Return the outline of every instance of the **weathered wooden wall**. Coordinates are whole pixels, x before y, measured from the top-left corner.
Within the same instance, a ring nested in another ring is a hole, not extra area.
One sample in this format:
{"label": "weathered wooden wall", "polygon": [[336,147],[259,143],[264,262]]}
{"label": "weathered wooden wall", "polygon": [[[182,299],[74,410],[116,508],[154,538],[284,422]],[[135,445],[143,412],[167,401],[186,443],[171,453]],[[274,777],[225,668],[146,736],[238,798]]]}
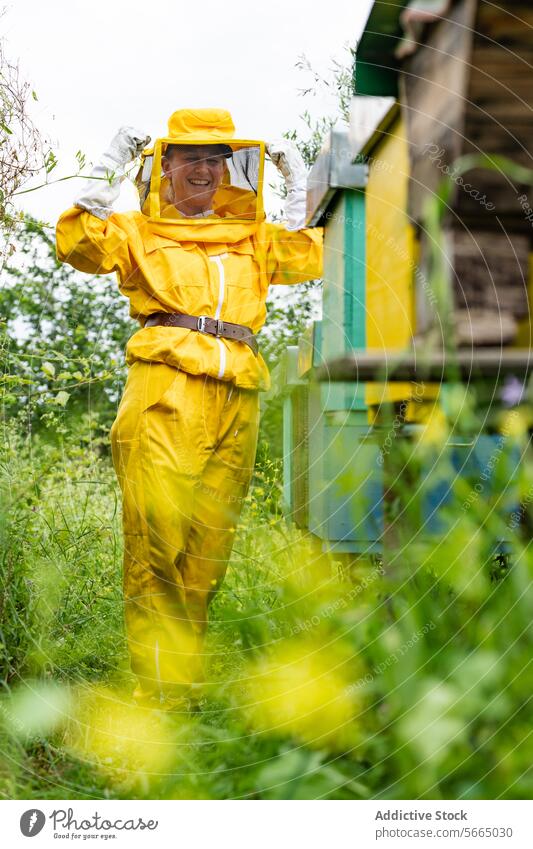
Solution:
{"label": "weathered wooden wall", "polygon": [[[409,213],[423,240],[423,206],[450,172],[455,185],[446,224],[450,279],[456,311],[479,310],[478,319],[473,316],[473,332],[465,338],[465,344],[512,344],[529,314],[528,284],[529,256],[533,241],[533,213],[528,217],[528,205],[532,201],[531,188],[493,159],[496,169],[475,168],[462,175],[456,166],[458,158],[471,153],[504,158],[533,169],[533,6],[524,2],[509,2],[502,9],[482,0],[456,0],[446,17],[426,27],[421,45],[403,62],[400,87],[403,113],[407,124],[411,170]],[[494,317],[494,332],[492,340],[489,330],[491,311]],[[425,332],[426,315],[417,328]]]}

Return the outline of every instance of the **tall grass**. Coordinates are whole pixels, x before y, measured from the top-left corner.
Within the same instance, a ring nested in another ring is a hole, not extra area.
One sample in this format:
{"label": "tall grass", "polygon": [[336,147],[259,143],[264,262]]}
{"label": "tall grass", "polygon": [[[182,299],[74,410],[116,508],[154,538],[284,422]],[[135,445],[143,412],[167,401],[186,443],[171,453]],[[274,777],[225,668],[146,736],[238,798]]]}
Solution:
{"label": "tall grass", "polygon": [[[1,460],[2,606],[0,727],[0,793],[7,798],[530,798],[533,790],[531,716],[531,551],[524,521],[507,523],[515,554],[498,572],[490,552],[496,506],[483,496],[464,511],[465,491],[455,492],[447,509],[448,524],[440,536],[420,542],[410,486],[398,489],[395,509],[402,512],[402,540],[383,565],[373,561],[357,584],[346,580],[340,563],[318,556],[311,540],[286,524],[279,513],[279,467],[263,455],[238,531],[228,576],[214,603],[207,646],[208,688],[199,715],[164,717],[149,715],[134,705],[122,623],[120,514],[116,484],[107,452],[79,424],[56,441],[21,438],[19,428],[7,428]],[[519,518],[527,518],[533,474],[531,459],[524,455],[518,474],[523,503]],[[461,483],[472,491],[474,480]]]}

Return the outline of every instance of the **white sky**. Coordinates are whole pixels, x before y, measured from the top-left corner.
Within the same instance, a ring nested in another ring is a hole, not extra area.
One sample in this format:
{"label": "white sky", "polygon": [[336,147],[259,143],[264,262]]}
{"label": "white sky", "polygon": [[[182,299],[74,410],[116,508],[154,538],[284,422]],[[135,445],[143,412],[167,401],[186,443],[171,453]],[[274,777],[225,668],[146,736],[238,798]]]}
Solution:
{"label": "white sky", "polygon": [[[298,125],[298,116],[306,107],[315,116],[331,112],[331,103],[323,96],[315,99],[299,97],[298,90],[309,86],[310,76],[293,67],[303,52],[317,71],[326,75],[333,58],[343,59],[343,44],[356,42],[373,0],[331,0],[326,4],[313,6],[308,0],[271,0],[258,4],[245,0],[223,3],[218,0],[161,0],[153,3],[136,0],[20,0],[8,4],[2,22],[8,57],[19,60],[22,73],[39,95],[32,114],[38,127],[51,137],[61,162],[53,177],[74,172],[74,154],[80,147],[90,160],[96,160],[120,125],[138,126],[154,138],[165,134],[166,120],[174,110],[186,107],[220,107],[230,109],[239,136],[269,140]],[[45,220],[53,223],[61,211],[70,205],[82,182],[78,179],[22,196],[22,208]]]}

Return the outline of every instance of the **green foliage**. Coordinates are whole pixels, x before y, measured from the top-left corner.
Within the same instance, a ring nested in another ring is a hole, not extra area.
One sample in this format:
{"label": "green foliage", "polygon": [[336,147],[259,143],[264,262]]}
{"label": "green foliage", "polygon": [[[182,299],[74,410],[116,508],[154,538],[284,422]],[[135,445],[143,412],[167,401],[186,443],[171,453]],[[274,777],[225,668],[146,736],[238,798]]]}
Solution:
{"label": "green foliage", "polygon": [[115,652],[117,635],[108,628],[120,629],[120,590],[116,553],[118,546],[116,520],[118,509],[113,470],[99,462],[99,442],[86,419],[69,431],[69,440],[54,445],[34,435],[31,441],[22,437],[15,422],[4,427],[0,460],[2,560],[1,600],[2,642],[0,657],[0,680],[7,689],[21,676],[43,674],[70,677],[72,670],[88,679],[106,668],[107,658]]}
{"label": "green foliage", "polygon": [[295,130],[287,132],[285,136],[296,142],[305,161],[309,166],[313,164],[330,129],[339,122],[349,125],[351,100],[355,92],[353,84],[353,66],[355,59],[355,48],[349,44],[344,45],[344,56],[342,60],[333,59],[331,68],[328,74],[324,76],[317,72],[305,55],[300,56],[295,66],[310,78],[311,82],[299,92],[305,98],[313,98],[320,95],[327,96],[332,100],[333,110],[331,115],[322,115],[314,121],[307,109],[299,116],[307,133]]}
{"label": "green foliage", "polygon": [[135,325],[127,315],[127,303],[118,291],[115,281],[82,275],[56,259],[54,237],[36,221],[26,217],[16,240],[16,251],[3,269],[3,285],[0,291],[1,358],[4,414],[10,417],[19,416],[37,426],[43,422],[55,429],[62,426],[65,409],[77,418],[88,412],[107,428],[113,419],[124,374],[124,347]]}

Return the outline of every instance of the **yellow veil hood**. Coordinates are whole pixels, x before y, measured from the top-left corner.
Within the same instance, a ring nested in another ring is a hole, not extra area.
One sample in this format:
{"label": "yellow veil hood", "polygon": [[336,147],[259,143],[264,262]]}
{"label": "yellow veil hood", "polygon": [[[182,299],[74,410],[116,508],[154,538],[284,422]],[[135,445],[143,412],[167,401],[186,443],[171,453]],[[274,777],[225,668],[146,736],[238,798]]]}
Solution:
{"label": "yellow veil hood", "polygon": [[[143,151],[141,165],[136,181],[140,197],[142,214],[150,221],[151,226],[170,238],[180,241],[237,241],[254,233],[265,218],[263,207],[262,192],[264,161],[264,141],[235,139],[235,127],[230,112],[224,109],[211,108],[207,109],[183,109],[175,111],[168,120],[168,136],[156,140],[153,146]],[[258,163],[257,188],[240,185],[232,185],[228,171],[213,200],[213,214],[205,217],[192,219],[181,215],[168,200],[168,183],[161,170],[161,160],[166,144],[226,144],[232,149],[235,157],[246,153],[248,148],[256,151]]]}

